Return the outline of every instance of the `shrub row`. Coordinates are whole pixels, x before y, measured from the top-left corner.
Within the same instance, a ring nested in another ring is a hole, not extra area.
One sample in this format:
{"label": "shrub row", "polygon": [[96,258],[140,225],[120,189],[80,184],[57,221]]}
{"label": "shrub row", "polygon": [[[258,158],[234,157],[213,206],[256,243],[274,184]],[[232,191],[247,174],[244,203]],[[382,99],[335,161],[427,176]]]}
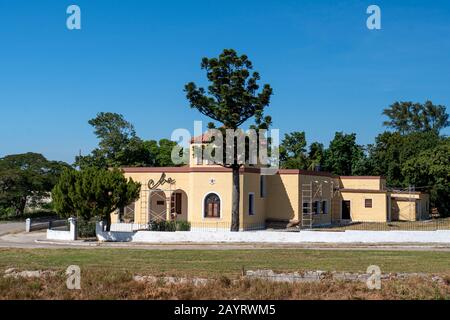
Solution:
{"label": "shrub row", "polygon": [[78,237],[81,238],[91,238],[96,237],[96,221],[94,220],[86,221],[82,219],[77,220],[78,233]]}
{"label": "shrub row", "polygon": [[24,213],[20,215],[16,215],[15,210],[12,208],[1,208],[0,206],[0,220],[5,221],[22,221],[27,219],[28,218],[34,218],[53,217],[57,218],[57,214],[53,211],[49,210],[40,210],[24,212]]}
{"label": "shrub row", "polygon": [[161,221],[159,222],[151,222],[149,225],[149,231],[161,231],[166,232],[185,231],[190,231],[191,227],[191,223],[184,221]]}

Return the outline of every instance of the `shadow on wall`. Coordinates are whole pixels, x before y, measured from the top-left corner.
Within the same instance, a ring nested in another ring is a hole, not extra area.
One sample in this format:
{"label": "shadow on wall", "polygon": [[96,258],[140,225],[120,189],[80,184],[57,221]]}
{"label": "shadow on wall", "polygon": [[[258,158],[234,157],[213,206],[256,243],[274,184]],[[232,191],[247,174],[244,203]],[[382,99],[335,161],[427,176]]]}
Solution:
{"label": "shadow on wall", "polygon": [[392,201],[391,204],[391,221],[399,221],[400,218],[399,214],[400,212],[400,208],[397,201]]}
{"label": "shadow on wall", "polygon": [[296,219],[295,210],[292,205],[291,200],[286,189],[285,185],[282,180],[281,176],[277,174],[278,175],[268,176],[270,183],[268,183],[268,197],[266,206],[266,219],[270,220],[281,221],[290,221]]}

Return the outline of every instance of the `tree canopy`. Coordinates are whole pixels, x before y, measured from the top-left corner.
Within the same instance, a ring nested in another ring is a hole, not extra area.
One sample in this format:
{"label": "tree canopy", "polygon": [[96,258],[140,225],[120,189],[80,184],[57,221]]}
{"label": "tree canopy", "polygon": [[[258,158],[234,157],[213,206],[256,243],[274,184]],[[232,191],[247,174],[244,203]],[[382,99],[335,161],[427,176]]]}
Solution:
{"label": "tree canopy", "polygon": [[423,132],[432,131],[438,134],[443,129],[449,126],[449,116],[446,111],[446,107],[441,105],[434,105],[431,101],[427,101],[423,104],[410,102],[396,102],[384,110],[382,113],[390,119],[384,122],[384,125],[397,131],[402,134],[406,134],[416,132]]}
{"label": "tree canopy", "polygon": [[346,134],[342,132],[336,132],[334,139],[330,143],[329,147],[325,153],[325,166],[326,170],[338,175],[354,175],[358,174],[362,171],[360,168],[364,160],[364,148],[356,143],[356,134]]}
{"label": "tree canopy", "polygon": [[[255,118],[255,127],[263,129],[268,127],[272,120],[270,116],[264,116],[264,109],[269,105],[272,94],[272,88],[267,83],[260,89],[258,82],[260,78],[259,72],[253,71],[253,65],[246,55],[238,55],[234,49],[226,49],[216,58],[202,58],[201,69],[206,71],[206,75],[209,85],[207,90],[191,82],[185,85],[185,92],[191,108],[197,109],[201,113],[222,125],[221,129],[237,129],[251,118]],[[233,152],[234,156],[232,163],[220,163],[233,169],[232,218],[231,231],[239,231],[239,213],[240,193],[239,170],[241,164],[237,152]],[[237,149],[236,143],[232,145],[225,145],[223,150]]]}
{"label": "tree canopy", "polygon": [[110,170],[94,168],[88,168],[80,171],[74,170],[67,170],[63,172],[58,182],[55,186],[52,192],[55,209],[60,216],[65,217],[75,216],[87,221],[93,218],[107,221],[108,230],[111,223],[110,214],[116,210],[129,204],[136,200],[139,196],[141,186],[131,179],[127,180],[119,169]]}
{"label": "tree canopy", "polygon": [[450,157],[450,139],[446,138],[440,144],[433,148],[423,150],[416,155],[405,162],[402,168],[402,173],[405,178],[406,183],[419,187],[420,191],[430,192],[431,202],[438,210],[443,215],[448,215],[450,212],[450,167],[449,163]]}
{"label": "tree canopy", "polygon": [[253,65],[246,55],[239,56],[235,50],[231,49],[226,49],[216,58],[202,58],[201,69],[205,70],[207,78],[210,83],[207,91],[203,88],[198,86],[193,82],[188,83],[185,87],[186,94],[192,108],[196,109],[203,114],[212,119],[223,124],[226,129],[236,129],[249,119],[255,116],[261,117],[265,107],[269,105],[272,93],[272,89],[269,84],[264,85],[261,91],[259,92],[260,87],[258,83],[260,77],[259,72],[253,71]]}
{"label": "tree canopy", "polygon": [[396,102],[384,110],[383,114],[387,115],[390,119],[383,124],[394,130],[381,133],[375,138],[375,142],[364,147],[356,144],[356,134],[345,134],[338,131],[327,149],[317,142],[312,143],[309,147],[309,154],[305,153],[307,143],[304,133],[295,132],[286,135],[280,147],[281,163],[284,168],[292,168],[303,169],[307,163],[309,169],[313,169],[318,166],[337,175],[368,175],[385,176],[389,189],[403,189],[411,187],[419,191],[429,193],[431,197],[431,206],[438,209],[442,216],[450,215],[450,205],[449,166],[450,154],[448,137],[440,135],[440,131],[448,126],[448,116],[445,106],[434,105],[430,100],[423,104],[408,102]]}
{"label": "tree canopy", "polygon": [[95,134],[99,140],[98,148],[94,149],[90,155],[84,156],[81,155],[76,157],[75,166],[82,169],[92,167],[100,168],[123,167],[150,167],[175,166],[171,159],[171,152],[176,143],[166,139],[162,139],[158,142],[154,140],[145,141],[138,137],[133,125],[124,118],[123,115],[109,112],[103,112],[98,114],[96,118],[90,120],[89,123],[94,129]]}
{"label": "tree canopy", "polygon": [[305,132],[291,132],[293,133],[286,134],[280,145],[280,151],[279,149],[280,159],[280,167],[287,169],[307,169],[308,166],[307,161],[306,147],[307,145],[306,139]]}
{"label": "tree canopy", "polygon": [[0,208],[4,209],[9,208],[13,209],[16,215],[22,215],[27,205],[32,206],[38,206],[44,198],[48,198],[51,190],[56,183],[61,173],[65,168],[69,168],[69,165],[62,162],[52,161],[47,160],[43,155],[35,153],[27,153],[25,154],[10,155],[0,158]]}

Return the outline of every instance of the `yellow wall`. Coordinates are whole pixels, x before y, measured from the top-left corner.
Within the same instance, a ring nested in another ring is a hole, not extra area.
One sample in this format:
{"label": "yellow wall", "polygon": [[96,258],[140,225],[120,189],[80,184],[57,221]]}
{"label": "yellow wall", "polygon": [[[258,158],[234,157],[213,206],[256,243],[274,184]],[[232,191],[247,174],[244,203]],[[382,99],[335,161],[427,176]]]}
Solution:
{"label": "yellow wall", "polygon": [[[345,177],[341,179],[323,174],[314,175],[307,172],[300,172],[285,170],[275,175],[265,176],[266,186],[265,197],[261,197],[260,188],[260,173],[255,169],[243,171],[240,176],[241,193],[240,202],[240,229],[262,228],[267,220],[292,221],[301,221],[303,204],[302,193],[302,186],[313,183],[313,201],[327,201],[328,214],[314,214],[314,225],[324,225],[339,221],[341,217],[342,201],[347,200],[351,201],[351,217],[353,221],[382,222],[387,221],[390,204],[392,208],[402,204],[393,200],[391,205],[388,200],[390,196],[387,192],[368,191],[383,188],[385,183],[383,179],[364,178],[358,179]],[[125,176],[142,183],[141,197],[135,205],[135,223],[144,224],[149,222],[149,208],[150,210],[148,183],[150,179],[158,181],[162,175],[162,171],[166,170],[166,178],[173,178],[176,182],[170,190],[181,190],[183,195],[182,200],[182,215],[178,215],[176,219],[191,222],[192,228],[210,229],[229,229],[231,225],[232,187],[232,172],[215,166],[211,171],[206,168],[187,168],[135,169],[126,171]],[[210,193],[215,193],[221,198],[221,218],[204,218],[204,197]],[[405,210],[401,209],[400,219],[413,220],[427,218],[428,214],[426,207],[429,200],[427,195],[418,193],[414,195],[417,205],[413,216],[407,215]],[[255,215],[249,215],[249,193],[254,193]],[[373,208],[365,208],[364,202],[366,198],[372,199]],[[118,215],[113,213],[112,218],[113,223],[117,222]],[[338,186],[355,190],[338,191]],[[161,189],[168,189],[170,185],[164,185]],[[171,192],[166,191],[166,197],[170,196]],[[171,203],[166,203],[166,212]],[[405,196],[402,194],[394,196]]]}
{"label": "yellow wall", "polygon": [[295,174],[278,174],[267,176],[267,182],[266,217],[267,219],[287,221],[295,220],[299,220],[300,209],[299,208],[299,176]]}
{"label": "yellow wall", "polygon": [[384,179],[380,177],[360,177],[362,178],[354,177],[342,177],[340,178],[341,186],[344,189],[348,189],[371,190],[384,190],[385,188],[385,179]]}
{"label": "yellow wall", "polygon": [[[350,192],[342,192],[342,199],[351,202],[351,220],[357,222],[386,222],[388,218],[387,215],[388,215],[387,208],[388,208],[387,195],[386,193],[372,193]],[[365,208],[365,199],[372,199],[372,208]]]}
{"label": "yellow wall", "polygon": [[427,219],[429,218],[429,195],[425,194],[414,194],[416,195],[401,194],[402,198],[397,194],[397,198],[393,198],[392,203],[392,211],[393,213],[392,220],[409,221],[417,221]]}
{"label": "yellow wall", "polygon": [[416,219],[416,200],[409,201],[407,200],[395,200],[394,198],[393,203],[393,210],[392,208],[393,216],[393,220],[396,221],[415,221]]}
{"label": "yellow wall", "polygon": [[[243,222],[242,228],[249,229],[254,229],[261,228],[265,225],[266,217],[267,180],[266,176],[266,197],[261,198],[260,187],[260,174],[256,173],[244,173],[241,180],[241,201],[242,208],[241,210],[242,224]],[[254,207],[255,215],[249,215],[249,193],[254,193]]]}
{"label": "yellow wall", "polygon": [[[190,179],[190,186],[188,191],[189,203],[189,208],[188,219],[191,223],[193,227],[206,228],[229,228],[231,220],[232,188],[232,174],[227,172],[219,173],[214,172],[212,173],[196,173],[189,173]],[[221,214],[220,218],[205,218],[203,208],[204,199],[208,193],[215,193],[221,198]],[[215,183],[211,183],[213,179]]]}

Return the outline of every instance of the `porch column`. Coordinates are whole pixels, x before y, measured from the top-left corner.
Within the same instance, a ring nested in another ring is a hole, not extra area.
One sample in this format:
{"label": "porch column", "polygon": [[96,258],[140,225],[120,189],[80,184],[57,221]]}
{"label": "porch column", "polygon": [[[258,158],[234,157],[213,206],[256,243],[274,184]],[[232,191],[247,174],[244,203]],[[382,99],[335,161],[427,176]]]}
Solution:
{"label": "porch column", "polygon": [[167,194],[165,191],[166,197],[166,221],[171,221],[171,211],[172,207],[171,205],[172,191],[168,191]]}

